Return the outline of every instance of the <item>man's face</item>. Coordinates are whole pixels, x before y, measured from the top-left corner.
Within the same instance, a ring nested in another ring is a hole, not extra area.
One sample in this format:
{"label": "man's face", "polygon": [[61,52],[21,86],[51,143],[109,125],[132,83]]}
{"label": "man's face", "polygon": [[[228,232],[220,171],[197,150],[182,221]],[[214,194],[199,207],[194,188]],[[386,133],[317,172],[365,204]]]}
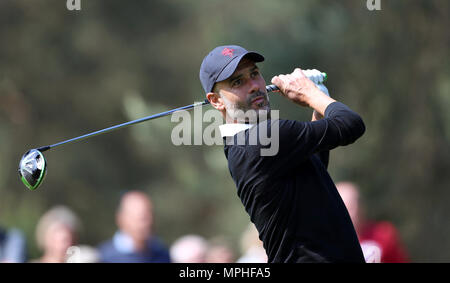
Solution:
{"label": "man's face", "polygon": [[153,216],[151,203],[148,200],[141,197],[129,197],[126,201],[122,206],[118,216],[118,225],[121,230],[126,233],[130,236],[135,240],[142,241],[146,241],[150,235],[152,227],[153,221]]}
{"label": "man's face", "polygon": [[[254,62],[245,58],[241,60],[241,61],[231,77],[224,81],[216,83],[213,91],[219,94],[225,107],[226,115],[234,121],[242,122],[255,119],[261,114],[264,109],[269,116],[270,106],[269,99],[265,88],[266,84],[257,67]],[[254,110],[250,112],[246,111]]]}

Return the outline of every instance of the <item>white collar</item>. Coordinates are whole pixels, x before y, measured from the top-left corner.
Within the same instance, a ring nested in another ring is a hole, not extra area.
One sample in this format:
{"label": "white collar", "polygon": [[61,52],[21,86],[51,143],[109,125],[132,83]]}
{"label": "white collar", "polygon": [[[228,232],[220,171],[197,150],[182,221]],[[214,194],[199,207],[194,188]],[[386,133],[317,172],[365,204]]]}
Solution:
{"label": "white collar", "polygon": [[242,131],[244,131],[253,127],[255,125],[253,124],[247,124],[235,123],[231,123],[229,124],[224,124],[219,126],[219,129],[222,137],[233,136]]}

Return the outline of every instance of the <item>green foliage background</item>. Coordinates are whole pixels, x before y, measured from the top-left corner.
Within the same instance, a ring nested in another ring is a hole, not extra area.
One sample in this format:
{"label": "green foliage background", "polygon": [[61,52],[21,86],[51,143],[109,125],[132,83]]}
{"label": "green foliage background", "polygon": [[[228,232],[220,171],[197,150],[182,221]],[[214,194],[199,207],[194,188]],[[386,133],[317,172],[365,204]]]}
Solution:
{"label": "green foliage background", "polygon": [[[45,211],[56,204],[69,205],[85,223],[80,241],[94,246],[111,236],[115,229],[114,213],[120,194],[127,190],[138,189],[149,193],[155,202],[156,232],[169,245],[182,234],[197,233],[207,237],[226,235],[238,246],[238,239],[249,220],[236,194],[221,146],[174,146],[169,139],[174,125],[168,117],[47,152],[48,174],[42,186],[37,191],[30,192],[18,181],[17,166],[21,156],[28,149],[57,142],[126,121],[203,100],[204,96],[198,77],[201,60],[214,46],[231,43],[265,54],[266,61],[260,65],[267,82],[274,75],[291,72],[295,67],[319,69],[329,73],[328,87],[332,96],[348,105],[362,115],[367,127],[366,135],[353,145],[332,151],[329,172],[336,181],[351,179],[360,184],[371,218],[391,220],[398,226],[413,261],[450,261],[450,210],[448,203],[450,196],[450,117],[449,2],[445,0],[397,1],[381,0],[382,11],[368,11],[365,0],[332,1],[328,0],[240,0],[156,1],[81,0],[82,11],[67,11],[66,1],[48,0],[1,0],[0,6],[0,223],[4,226],[22,228],[28,238],[30,259],[39,256],[34,237],[35,224]],[[280,110],[281,118],[308,120],[312,114],[310,110],[298,107],[279,97],[271,96],[272,107]]]}

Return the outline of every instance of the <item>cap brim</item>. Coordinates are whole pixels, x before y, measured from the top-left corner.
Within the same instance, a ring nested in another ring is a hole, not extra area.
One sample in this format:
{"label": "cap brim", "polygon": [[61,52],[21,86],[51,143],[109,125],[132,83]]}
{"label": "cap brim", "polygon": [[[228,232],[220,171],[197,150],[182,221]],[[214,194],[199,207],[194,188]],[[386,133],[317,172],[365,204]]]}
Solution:
{"label": "cap brim", "polygon": [[254,52],[248,52],[244,54],[239,56],[235,58],[225,67],[216,80],[216,83],[219,82],[223,81],[229,78],[235,71],[240,62],[244,57],[249,59],[255,62],[256,63],[264,61],[264,57],[258,53]]}

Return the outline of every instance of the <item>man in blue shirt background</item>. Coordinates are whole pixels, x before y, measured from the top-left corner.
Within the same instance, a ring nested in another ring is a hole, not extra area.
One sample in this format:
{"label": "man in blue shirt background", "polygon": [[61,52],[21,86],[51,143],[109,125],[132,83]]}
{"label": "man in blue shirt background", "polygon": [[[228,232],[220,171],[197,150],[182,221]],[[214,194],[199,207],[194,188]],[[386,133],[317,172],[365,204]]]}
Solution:
{"label": "man in blue shirt background", "polygon": [[26,241],[24,236],[22,232],[16,228],[8,229],[4,229],[0,228],[0,263],[21,263],[25,262],[26,258]]}
{"label": "man in blue shirt background", "polygon": [[116,222],[119,229],[115,234],[112,239],[100,245],[99,247],[101,262],[120,262],[143,263],[171,263],[169,252],[166,246],[156,237],[152,234],[153,214],[152,203],[149,197],[142,192],[136,191],[132,191],[127,193],[122,197],[119,208],[116,215]]}

